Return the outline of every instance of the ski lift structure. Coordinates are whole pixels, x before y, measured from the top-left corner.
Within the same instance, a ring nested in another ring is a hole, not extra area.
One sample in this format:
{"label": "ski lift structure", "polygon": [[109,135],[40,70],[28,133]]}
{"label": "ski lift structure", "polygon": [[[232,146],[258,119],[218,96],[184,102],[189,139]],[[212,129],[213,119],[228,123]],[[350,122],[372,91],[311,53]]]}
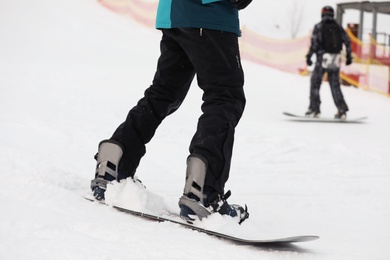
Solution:
{"label": "ski lift structure", "polygon": [[[358,56],[367,56],[362,53],[364,42],[363,38],[367,39],[367,34],[363,32],[363,28],[365,28],[364,14],[367,12],[372,14],[372,18],[371,31],[368,33],[370,49],[369,58],[373,58],[389,66],[390,66],[390,34],[387,32],[377,32],[378,14],[390,15],[390,1],[382,2],[374,2],[365,1],[361,2],[353,2],[337,4],[336,20],[342,25],[344,13],[348,10],[355,10],[359,11],[359,23],[349,23],[347,26],[353,42],[355,42],[352,47],[354,52],[358,54]],[[380,36],[380,40],[378,40],[378,36]]]}
{"label": "ski lift structure", "polygon": [[[341,72],[341,77],[343,81],[355,86],[385,94],[390,97],[390,34],[385,32],[377,32],[378,14],[390,15],[390,1],[380,2],[360,1],[362,2],[350,2],[337,4],[336,19],[340,24],[343,24],[343,15],[350,10],[354,10],[359,12],[359,23],[348,23],[346,32],[350,36],[354,62],[352,68],[344,68]],[[368,35],[370,40],[365,42],[363,38],[367,40],[367,34],[362,30],[365,28],[364,13],[372,13],[372,20],[371,29]],[[382,39],[378,43],[378,38]]]}
{"label": "ski lift structure", "polygon": [[[372,28],[371,37],[375,40],[377,40],[377,26],[378,14],[385,14],[390,15],[390,1],[384,2],[376,2],[365,1],[361,2],[355,2],[343,3],[337,4],[336,19],[341,25],[343,21],[343,15],[345,11],[351,9],[360,11],[359,25],[357,36],[360,41],[363,37],[364,17],[364,13],[367,12],[372,13],[373,20],[372,21]],[[389,42],[390,44],[390,37]]]}

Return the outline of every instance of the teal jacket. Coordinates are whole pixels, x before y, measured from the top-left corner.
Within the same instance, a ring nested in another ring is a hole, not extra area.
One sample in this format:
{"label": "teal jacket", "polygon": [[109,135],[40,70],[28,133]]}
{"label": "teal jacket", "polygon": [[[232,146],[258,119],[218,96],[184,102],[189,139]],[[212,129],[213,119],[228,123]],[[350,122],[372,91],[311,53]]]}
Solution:
{"label": "teal jacket", "polygon": [[229,0],[159,0],[156,22],[156,29],[183,28],[203,28],[223,31],[235,33],[239,36],[241,35],[238,14],[238,10],[232,6]]}

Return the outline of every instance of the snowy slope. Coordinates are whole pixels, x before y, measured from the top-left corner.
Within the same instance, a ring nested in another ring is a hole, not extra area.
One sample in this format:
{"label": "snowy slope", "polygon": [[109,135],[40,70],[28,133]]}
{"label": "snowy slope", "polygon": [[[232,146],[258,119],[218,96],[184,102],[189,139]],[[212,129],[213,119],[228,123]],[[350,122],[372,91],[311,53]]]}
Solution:
{"label": "snowy slope", "polygon": [[[284,73],[244,61],[246,80],[247,108],[237,131],[231,177],[226,187],[234,193],[229,201],[248,204],[251,216],[242,228],[253,235],[278,235],[315,234],[321,236],[321,240],[300,244],[287,250],[242,247],[166,223],[152,223],[117,212],[110,208],[88,202],[80,198],[89,188],[95,165],[93,158],[99,141],[110,136],[115,127],[123,121],[129,109],[135,104],[151,81],[158,57],[160,33],[140,26],[127,18],[118,16],[98,5],[95,1],[79,0],[55,1],[0,0],[0,125],[0,167],[2,178],[0,185],[0,259],[200,259],[223,259],[227,257],[237,259],[389,259],[390,223],[389,185],[390,123],[390,100],[385,96],[349,87],[342,87],[351,110],[349,116],[369,116],[365,124],[308,124],[288,121],[281,111],[304,113],[308,104],[308,78]],[[200,111],[201,93],[195,83],[180,110],[165,120],[150,143],[137,174],[150,191],[162,197],[152,197],[153,203],[162,199],[169,208],[175,208],[184,184],[185,160],[188,154],[188,145],[194,132]],[[323,115],[333,115],[335,110],[328,86],[325,82],[322,89]]]}

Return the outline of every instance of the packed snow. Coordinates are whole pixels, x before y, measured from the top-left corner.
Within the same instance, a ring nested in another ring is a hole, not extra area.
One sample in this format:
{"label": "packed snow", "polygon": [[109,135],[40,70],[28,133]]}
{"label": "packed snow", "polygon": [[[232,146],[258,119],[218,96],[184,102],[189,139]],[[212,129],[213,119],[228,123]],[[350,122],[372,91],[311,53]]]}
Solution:
{"label": "packed snow", "polygon": [[[304,113],[308,105],[309,78],[285,73],[244,61],[246,84],[247,105],[243,118],[237,128],[231,175],[226,187],[233,192],[229,202],[248,205],[250,218],[241,225],[231,225],[231,229],[259,239],[295,235],[318,235],[321,239],[285,247],[261,247],[241,246],[169,223],[150,222],[83,199],[93,177],[98,143],[112,134],[151,83],[159,53],[160,32],[138,24],[127,17],[115,14],[92,0],[51,1],[47,0],[0,0],[0,95],[0,166],[2,177],[0,184],[0,259],[246,259],[349,259],[353,260],[390,259],[390,161],[390,100],[387,96],[351,87],[341,87],[350,108],[349,117],[368,116],[367,120],[360,124],[307,123],[290,121],[282,112]],[[167,209],[178,210],[177,203],[184,186],[185,166],[189,143],[195,130],[200,111],[202,94],[195,81],[181,108],[163,122],[152,141],[147,146],[147,153],[136,173],[146,187],[126,181],[112,184],[107,192],[110,203],[121,203],[125,206],[156,211]],[[262,7],[264,1],[256,1],[240,14],[247,25],[275,35],[273,16],[276,11],[259,13],[253,9]],[[323,116],[333,116],[336,111],[328,85],[325,81],[321,90]],[[311,28],[317,21],[317,16],[303,20]],[[313,7],[312,1],[300,1],[306,11]],[[319,7],[337,1],[317,1]],[[221,219],[207,220],[217,226]],[[262,28],[261,23],[265,17],[269,18]],[[281,16],[286,11],[279,5]],[[261,21],[255,24],[257,16]]]}

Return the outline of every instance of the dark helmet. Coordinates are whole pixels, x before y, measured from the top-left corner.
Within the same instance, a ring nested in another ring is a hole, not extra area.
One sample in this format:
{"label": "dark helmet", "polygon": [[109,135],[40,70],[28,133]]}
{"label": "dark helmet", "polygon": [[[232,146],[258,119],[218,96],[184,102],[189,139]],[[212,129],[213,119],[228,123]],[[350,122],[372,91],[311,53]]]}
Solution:
{"label": "dark helmet", "polygon": [[327,16],[334,17],[334,9],[330,6],[324,6],[321,11],[321,17]]}

